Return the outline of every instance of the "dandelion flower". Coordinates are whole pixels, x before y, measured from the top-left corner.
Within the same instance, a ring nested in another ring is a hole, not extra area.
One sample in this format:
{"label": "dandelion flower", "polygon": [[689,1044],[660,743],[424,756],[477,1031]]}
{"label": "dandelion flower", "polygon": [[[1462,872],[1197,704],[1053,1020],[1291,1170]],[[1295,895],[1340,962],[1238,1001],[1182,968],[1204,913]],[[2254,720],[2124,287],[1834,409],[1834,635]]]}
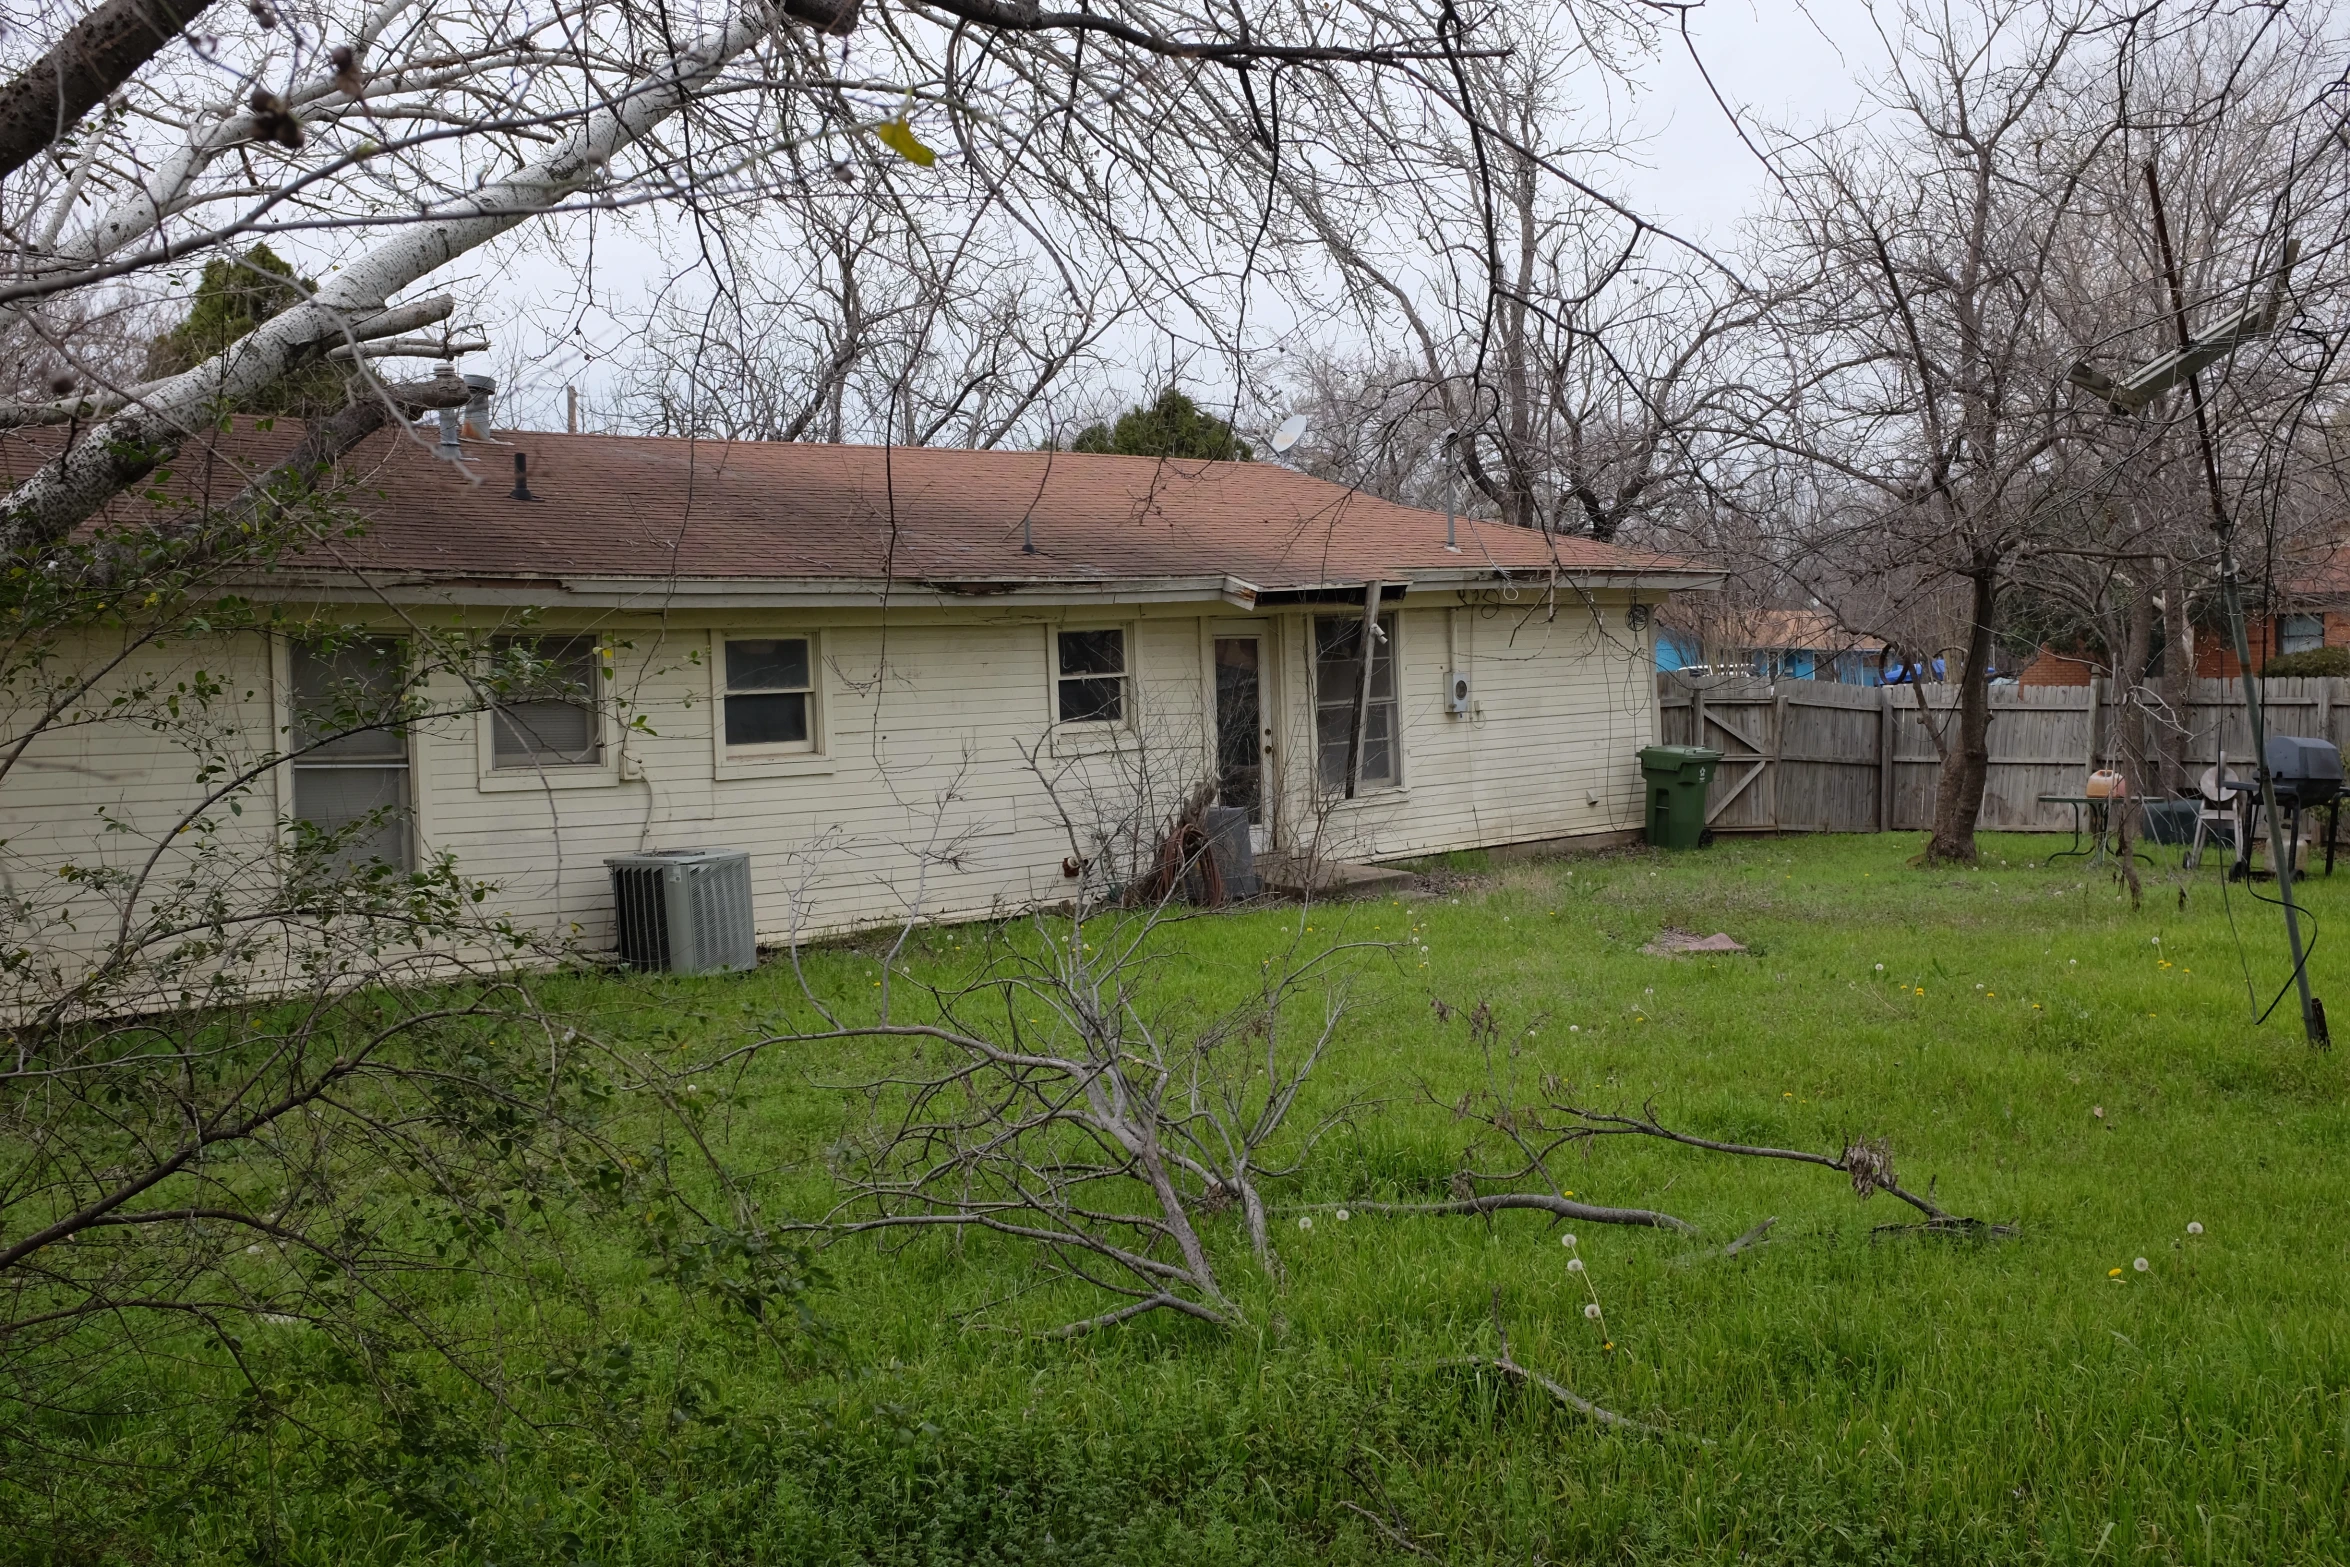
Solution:
{"label": "dandelion flower", "polygon": [[1340,1208],[1335,1211],[1335,1218],[1340,1222],[1348,1222],[1351,1216],[1349,1210],[1344,1208]]}
{"label": "dandelion flower", "polygon": [[2142,1273],[2150,1271],[2150,1263],[2146,1257],[2140,1256],[2135,1259],[2132,1265],[2135,1271]]}
{"label": "dandelion flower", "polygon": [[2119,1278],[2123,1270],[2117,1267],[2109,1270],[2109,1278]]}
{"label": "dandelion flower", "polygon": [[1313,1221],[1311,1216],[1301,1216],[1298,1220],[1298,1227],[1301,1232],[1313,1229]]}
{"label": "dandelion flower", "polygon": [[1562,1246],[1569,1249],[1575,1248],[1577,1244],[1577,1238],[1574,1233],[1568,1232],[1562,1236]]}
{"label": "dandelion flower", "polygon": [[1596,1302],[1585,1305],[1584,1312],[1587,1319],[1598,1320],[1602,1314],[1600,1306]]}
{"label": "dandelion flower", "polygon": [[1572,1273],[1580,1273],[1584,1271],[1584,1264],[1580,1257],[1570,1259],[1567,1265],[1567,1270]]}
{"label": "dandelion flower", "polygon": [[1881,973],[1885,971],[1885,965],[1880,962],[1874,965],[1876,972]]}
{"label": "dandelion flower", "polygon": [[2201,1235],[2205,1229],[2199,1221],[2190,1221],[2186,1227],[2186,1232],[2190,1235]]}

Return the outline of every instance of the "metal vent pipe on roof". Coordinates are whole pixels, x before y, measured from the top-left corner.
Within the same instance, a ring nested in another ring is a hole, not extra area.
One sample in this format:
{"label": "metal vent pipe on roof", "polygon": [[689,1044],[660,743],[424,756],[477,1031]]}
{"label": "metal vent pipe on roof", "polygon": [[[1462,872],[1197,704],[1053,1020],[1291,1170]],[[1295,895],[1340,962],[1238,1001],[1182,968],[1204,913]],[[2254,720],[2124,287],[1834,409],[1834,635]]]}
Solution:
{"label": "metal vent pipe on roof", "polygon": [[[436,455],[447,460],[456,460],[461,454],[460,437],[462,417],[461,409],[454,407],[444,407],[437,410],[439,437]],[[445,363],[435,366],[434,377],[436,383],[443,384],[453,383],[458,377],[453,364]]]}
{"label": "metal vent pipe on roof", "polygon": [[491,434],[490,414],[491,400],[496,388],[495,378],[477,374],[466,374],[463,378],[470,394],[463,411],[464,433],[476,439],[487,440]]}

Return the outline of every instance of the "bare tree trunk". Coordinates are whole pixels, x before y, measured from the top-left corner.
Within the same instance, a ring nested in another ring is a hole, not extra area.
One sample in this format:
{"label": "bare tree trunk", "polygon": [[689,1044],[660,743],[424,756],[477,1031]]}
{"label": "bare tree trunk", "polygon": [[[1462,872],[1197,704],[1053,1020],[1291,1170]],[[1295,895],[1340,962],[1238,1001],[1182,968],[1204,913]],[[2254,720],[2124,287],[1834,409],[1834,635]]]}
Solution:
{"label": "bare tree trunk", "polygon": [[1979,561],[1970,576],[1973,588],[1970,637],[1961,676],[1958,734],[1943,753],[1938,781],[1933,832],[1919,862],[1924,865],[1977,863],[1975,831],[1987,782],[1989,759],[1988,732],[1990,721],[1989,682],[1994,636],[1998,568]]}
{"label": "bare tree trunk", "polygon": [[107,0],[82,16],[50,50],[0,90],[0,175],[15,171],[71,132],[88,110],[121,85],[209,7],[213,0]]}
{"label": "bare tree trunk", "polygon": [[2135,806],[2150,777],[2143,675],[2150,656],[2155,609],[2146,583],[2134,584],[2109,688],[2116,708],[2114,728],[2126,793],[2112,805],[2114,842],[2121,873],[2134,909],[2142,902],[2143,886],[2136,869],[2134,840]]}
{"label": "bare tree trunk", "polygon": [[142,389],[139,405],[114,414],[14,486],[0,506],[0,553],[19,558],[54,544],[121,490],[169,458],[190,433],[208,426],[222,406],[235,407],[337,342],[349,340],[354,320],[384,313],[389,296],[596,182],[618,155],[686,106],[736,57],[753,47],[766,32],[766,13],[756,7],[733,17],[656,65],[630,97],[591,113],[547,155],[461,199],[442,203],[352,261],[310,299],[271,318],[201,365]]}

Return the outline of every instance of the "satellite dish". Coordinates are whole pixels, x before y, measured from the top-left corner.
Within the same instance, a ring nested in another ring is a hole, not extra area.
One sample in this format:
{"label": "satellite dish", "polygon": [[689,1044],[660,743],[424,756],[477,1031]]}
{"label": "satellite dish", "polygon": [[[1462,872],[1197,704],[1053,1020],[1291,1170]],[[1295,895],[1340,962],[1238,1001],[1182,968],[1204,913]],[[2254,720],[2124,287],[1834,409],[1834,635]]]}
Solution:
{"label": "satellite dish", "polygon": [[1284,454],[1302,438],[1309,425],[1308,415],[1302,414],[1293,414],[1276,429],[1269,439],[1269,446],[1275,454]]}

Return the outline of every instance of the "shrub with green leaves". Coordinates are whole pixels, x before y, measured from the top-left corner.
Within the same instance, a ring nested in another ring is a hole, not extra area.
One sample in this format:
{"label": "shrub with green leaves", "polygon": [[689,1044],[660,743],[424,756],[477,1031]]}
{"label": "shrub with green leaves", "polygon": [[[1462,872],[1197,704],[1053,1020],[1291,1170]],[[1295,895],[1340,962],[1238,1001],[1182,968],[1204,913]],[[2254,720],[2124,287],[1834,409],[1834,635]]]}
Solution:
{"label": "shrub with green leaves", "polygon": [[2350,647],[2322,647],[2270,658],[2261,668],[2262,678],[2350,678]]}

